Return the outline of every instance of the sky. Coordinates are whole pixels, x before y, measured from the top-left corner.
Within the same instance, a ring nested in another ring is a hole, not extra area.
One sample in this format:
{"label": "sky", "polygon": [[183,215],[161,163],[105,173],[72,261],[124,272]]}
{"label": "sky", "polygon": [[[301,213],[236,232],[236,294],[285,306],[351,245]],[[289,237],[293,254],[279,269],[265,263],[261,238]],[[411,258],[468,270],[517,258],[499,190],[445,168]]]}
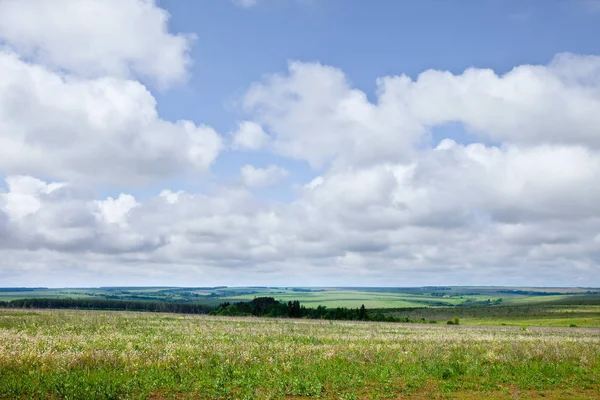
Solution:
{"label": "sky", "polygon": [[0,0],[0,286],[77,287],[147,285],[198,286],[414,286],[429,285],[600,286],[600,41],[600,0],[379,0]]}

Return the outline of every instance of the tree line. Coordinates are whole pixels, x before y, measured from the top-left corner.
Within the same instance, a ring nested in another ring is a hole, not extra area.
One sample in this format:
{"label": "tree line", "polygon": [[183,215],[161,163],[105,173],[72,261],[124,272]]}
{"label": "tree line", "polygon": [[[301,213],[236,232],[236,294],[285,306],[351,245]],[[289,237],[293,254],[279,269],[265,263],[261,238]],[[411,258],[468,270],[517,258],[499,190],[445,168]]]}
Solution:
{"label": "tree line", "polygon": [[[336,320],[365,321],[418,323],[437,323],[433,320],[427,321],[423,318],[415,320],[407,316],[399,317],[384,314],[379,310],[371,312],[363,305],[359,308],[348,308],[344,307],[330,308],[319,306],[315,308],[307,308],[298,301],[281,302],[271,297],[257,297],[250,301],[232,303],[228,302],[222,303],[216,308],[203,304],[118,300],[103,299],[39,298],[28,298],[9,301],[0,301],[0,308],[36,309],[71,309],[94,310],[138,311],[195,314],[206,314],[222,316],[248,316],[282,318],[298,318]],[[454,324],[458,324],[459,319],[455,318]]]}
{"label": "tree line", "polygon": [[143,311],[156,312],[166,312],[192,314],[207,314],[214,308],[210,306],[201,304],[156,302],[121,300],[87,299],[74,299],[30,298],[7,301],[0,301],[0,307],[5,308],[19,308],[78,309],[101,310]]}
{"label": "tree line", "polygon": [[258,317],[289,318],[302,318],[319,319],[342,320],[368,320],[368,313],[364,306],[356,309],[341,307],[329,309],[323,306],[319,306],[315,308],[307,308],[298,301],[281,302],[271,297],[257,297],[250,301],[233,303],[228,302],[222,303],[214,310],[210,312],[211,315],[234,316],[254,316]]}
{"label": "tree line", "polygon": [[214,310],[209,313],[210,315],[231,316],[248,316],[282,318],[297,318],[339,320],[394,322],[408,322],[435,323],[435,321],[415,320],[408,317],[397,317],[389,315],[384,315],[380,310],[376,313],[372,313],[367,310],[363,304],[360,308],[348,308],[344,307],[330,308],[323,306],[319,306],[315,308],[308,308],[302,305],[297,301],[280,302],[272,297],[257,297],[250,301],[232,303],[228,302],[222,303]]}

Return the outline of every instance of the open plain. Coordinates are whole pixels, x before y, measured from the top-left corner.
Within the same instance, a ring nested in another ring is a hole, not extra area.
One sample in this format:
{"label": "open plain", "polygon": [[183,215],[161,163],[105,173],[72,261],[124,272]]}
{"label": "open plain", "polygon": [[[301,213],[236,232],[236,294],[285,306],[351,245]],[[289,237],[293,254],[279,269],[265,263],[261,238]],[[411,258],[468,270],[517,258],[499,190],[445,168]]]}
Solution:
{"label": "open plain", "polygon": [[0,315],[0,398],[54,399],[286,399],[307,397],[330,399],[446,399],[533,398],[580,399],[600,397],[600,330],[587,328],[537,328],[498,326],[493,327],[254,318],[228,318],[193,315],[75,310],[1,310]]}

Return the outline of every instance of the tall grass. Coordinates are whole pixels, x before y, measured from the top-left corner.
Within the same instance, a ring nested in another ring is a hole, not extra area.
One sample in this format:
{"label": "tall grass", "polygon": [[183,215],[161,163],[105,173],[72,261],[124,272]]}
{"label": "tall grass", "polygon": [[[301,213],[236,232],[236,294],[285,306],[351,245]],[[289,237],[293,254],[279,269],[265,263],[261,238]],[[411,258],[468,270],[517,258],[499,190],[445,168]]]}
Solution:
{"label": "tall grass", "polygon": [[531,329],[397,324],[210,317],[205,316],[94,311],[41,311],[25,312],[0,311],[0,398],[128,399],[167,398],[261,399],[306,396],[328,398],[397,398],[401,396],[447,394],[468,391],[483,393],[509,393],[514,390],[535,391],[597,391],[600,386],[600,335],[598,330],[574,329]]}

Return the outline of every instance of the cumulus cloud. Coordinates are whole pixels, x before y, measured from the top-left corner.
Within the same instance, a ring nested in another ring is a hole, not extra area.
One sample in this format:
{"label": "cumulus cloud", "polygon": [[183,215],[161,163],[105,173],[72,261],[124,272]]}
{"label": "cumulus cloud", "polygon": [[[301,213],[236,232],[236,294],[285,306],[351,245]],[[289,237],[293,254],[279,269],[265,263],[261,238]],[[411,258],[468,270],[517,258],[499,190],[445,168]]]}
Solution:
{"label": "cumulus cloud", "polygon": [[315,167],[321,167],[331,161],[343,161],[349,164],[365,164],[377,162],[383,159],[399,159],[411,153],[414,142],[423,131],[423,127],[394,103],[371,104],[365,93],[351,87],[342,70],[318,64],[291,62],[288,75],[272,75],[263,82],[253,85],[244,96],[244,107],[254,116],[256,121],[264,125],[273,135],[273,148],[282,155],[306,160]]}
{"label": "cumulus cloud", "polygon": [[233,149],[244,150],[258,150],[263,148],[269,142],[269,137],[260,125],[251,121],[243,121],[238,125],[238,129],[232,134],[232,145]]}
{"label": "cumulus cloud", "polygon": [[184,120],[172,122],[163,119],[158,115],[155,97],[137,78],[164,87],[184,81],[189,63],[190,37],[169,33],[167,25],[169,15],[152,0],[86,0],[76,1],[0,0],[0,41],[4,45],[0,52],[0,76],[7,77],[0,82],[0,171],[6,175],[34,175],[69,181],[80,181],[96,184],[143,184],[184,174],[198,175],[207,172],[223,147],[221,137],[210,127]]}
{"label": "cumulus cloud", "polygon": [[70,72],[84,77],[93,78],[104,76],[116,76],[122,78],[137,76],[153,81],[160,87],[165,87],[185,81],[191,60],[189,54],[193,37],[189,35],[175,35],[168,32],[168,13],[157,6],[154,0],[52,0],[2,0],[0,4],[0,39],[22,54],[51,68]]}
{"label": "cumulus cloud", "polygon": [[10,176],[5,179],[9,191],[4,196],[6,212],[16,217],[22,217],[34,213],[39,209],[41,205],[39,197],[44,194],[49,194],[65,185],[65,183],[56,182],[52,183],[47,183],[38,179],[28,176]]}
{"label": "cumulus cloud", "polygon": [[276,165],[270,165],[265,168],[257,168],[248,164],[242,167],[240,171],[242,179],[245,185],[249,187],[267,187],[276,185],[280,183],[289,175],[289,171]]}
{"label": "cumulus cloud", "polygon": [[[126,194],[100,200],[62,184],[48,183],[28,177],[8,177],[7,192],[0,195],[0,215],[5,215],[3,251],[14,255],[28,248],[43,258],[46,251],[57,251],[61,258],[83,257],[87,264],[78,269],[93,274],[96,265],[119,271],[127,271],[130,282],[181,284],[202,278],[207,284],[230,283],[231,271],[235,270],[236,284],[268,280],[274,284],[285,284],[291,279],[300,279],[299,284],[355,284],[358,276],[363,284],[419,285],[424,284],[522,284],[523,280],[532,284],[586,284],[600,278],[596,265],[600,260],[600,191],[595,183],[600,176],[600,155],[584,148],[542,145],[525,149],[474,144],[466,146],[448,140],[436,148],[422,151],[417,161],[407,164],[382,164],[367,168],[333,167],[299,192],[297,199],[289,204],[263,202],[241,188],[222,188],[208,195],[166,190],[142,202]],[[25,213],[8,205],[17,197],[22,204],[34,204]],[[149,273],[141,279],[135,268],[143,265]],[[35,253],[28,253],[25,259],[35,262]]]}
{"label": "cumulus cloud", "polygon": [[431,70],[421,73],[414,82],[405,76],[384,78],[378,82],[382,98],[405,110],[426,126],[433,126],[452,121],[462,122],[476,134],[495,141],[533,145],[541,143],[576,144],[592,146],[598,149],[600,142],[600,57],[560,54],[547,66],[522,65],[501,76],[491,70],[470,68],[460,75],[453,75],[447,72]]}
{"label": "cumulus cloud", "polygon": [[156,110],[156,101],[149,91],[137,81],[114,78],[81,79],[77,77],[60,75],[41,66],[27,63],[12,53],[0,52],[0,75],[11,78],[0,81],[0,169],[8,174],[36,174],[70,180],[81,179],[112,183],[142,182],[186,172],[206,172],[216,158],[222,146],[220,137],[212,128],[187,121],[169,122],[160,118]]}
{"label": "cumulus cloud", "polygon": [[124,225],[125,223],[127,214],[135,207],[139,206],[139,204],[132,195],[121,193],[116,199],[109,197],[105,200],[96,202],[99,209],[99,215],[105,222]]}
{"label": "cumulus cloud", "polygon": [[290,63],[288,73],[272,75],[249,89],[243,100],[247,111],[273,134],[273,148],[283,155],[306,160],[317,168],[329,162],[341,162],[350,165],[367,165],[383,161],[404,162],[414,154],[415,145],[421,142],[431,128],[449,122],[461,122],[475,135],[497,142],[530,145],[549,143],[600,147],[600,57],[560,54],[547,66],[522,65],[501,76],[491,70],[472,68],[457,76],[445,71],[429,70],[422,73],[414,80],[404,75],[377,79],[377,98],[375,103],[370,102],[364,92],[352,87],[341,70],[320,64],[295,62]]}
{"label": "cumulus cloud", "polygon": [[165,235],[141,232],[138,227],[127,225],[127,214],[138,204],[131,195],[122,195],[115,199],[111,198],[101,201],[96,201],[85,190],[62,183],[49,183],[27,176],[11,176],[6,179],[7,191],[0,194],[0,209],[7,219],[9,239],[3,245],[13,250],[26,250],[30,251],[47,250],[69,253],[116,254],[151,251],[165,244]]}
{"label": "cumulus cloud", "polygon": [[[117,272],[121,284],[250,284],[351,285],[494,284],[587,285],[600,281],[600,133],[600,57],[561,54],[547,65],[522,65],[503,75],[484,69],[469,69],[460,74],[430,70],[413,79],[406,76],[381,77],[374,102],[352,85],[340,69],[318,64],[293,62],[286,73],[273,75],[251,86],[243,100],[249,116],[232,136],[231,148],[242,150],[268,149],[281,155],[306,161],[318,170],[319,176],[298,186],[293,200],[286,203],[260,200],[249,188],[280,184],[289,172],[273,164],[261,169],[249,163],[239,170],[245,186],[215,186],[203,193],[181,190],[172,183],[157,195],[140,196],[121,190],[109,197],[99,197],[80,182],[136,183],[162,177],[206,171],[222,149],[221,138],[208,127],[184,121],[171,123],[158,117],[154,97],[137,81],[120,77],[82,78],[72,73],[63,74],[6,52],[0,54],[0,75],[12,77],[0,82],[0,170],[8,175],[4,189],[0,190],[0,278],[8,284],[51,284],[51,272],[73,271],[71,284],[116,284],[107,271]],[[463,144],[449,138],[428,146],[432,128],[457,121],[483,143]]]}

